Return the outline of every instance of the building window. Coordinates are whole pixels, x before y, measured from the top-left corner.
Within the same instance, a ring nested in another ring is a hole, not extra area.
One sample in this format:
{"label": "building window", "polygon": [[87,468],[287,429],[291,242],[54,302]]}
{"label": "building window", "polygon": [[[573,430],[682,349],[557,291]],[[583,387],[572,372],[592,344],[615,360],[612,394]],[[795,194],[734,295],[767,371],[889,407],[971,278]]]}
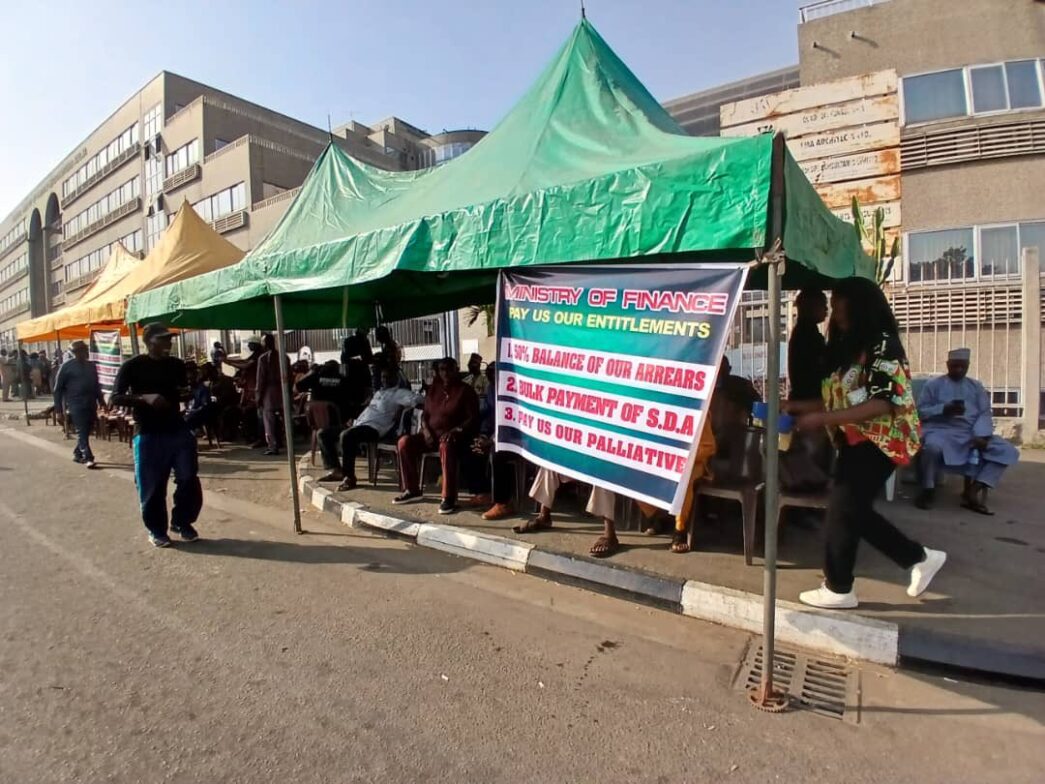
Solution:
{"label": "building window", "polygon": [[145,160],[145,170],[146,198],[151,202],[154,197],[162,192],[162,188],[164,176],[164,166],[163,162],[160,158],[153,156]]}
{"label": "building window", "polygon": [[71,175],[63,181],[62,186],[63,199],[67,197],[81,187],[100,172],[110,163],[115,160],[139,141],[138,126],[136,122],[83,164]]}
{"label": "building window", "polygon": [[912,77],[904,77],[903,82],[903,93],[905,120],[907,124],[933,121],[953,117],[963,116],[967,114],[966,93],[962,68],[952,70]]}
{"label": "building window", "polygon": [[1039,252],[1039,258],[1045,260],[1045,221],[1035,222],[1023,223],[1019,225],[1020,244],[1021,250],[1029,248],[1037,248]]}
{"label": "building window", "polygon": [[10,230],[0,237],[0,253],[4,252],[10,247],[20,241],[27,232],[28,223],[27,219],[23,218],[14,225]]}
{"label": "building window", "polygon": [[[81,278],[102,267],[109,259],[117,243],[110,243],[74,260],[66,265],[64,272],[67,283]],[[139,229],[117,239],[129,252],[136,253],[141,250],[142,231]]]}
{"label": "building window", "polygon": [[143,126],[144,132],[142,137],[146,140],[152,140],[155,136],[161,132],[163,125],[163,119],[162,104],[158,103],[149,109],[143,119]]}
{"label": "building window", "polygon": [[155,214],[146,218],[146,232],[147,250],[151,251],[159,241],[168,225],[168,218],[165,212],[161,210]]}
{"label": "building window", "polygon": [[21,289],[21,290],[0,300],[0,314],[5,314],[10,311],[17,309],[29,303],[28,289]]}
{"label": "building window", "polygon": [[1027,248],[1036,247],[1045,250],[1045,220],[1015,224],[960,228],[937,231],[910,233],[907,238],[907,253],[909,269],[909,279],[912,283],[934,281],[988,280],[1003,277],[1015,277],[1021,273],[1022,251]]}
{"label": "building window", "polygon": [[912,282],[960,280],[975,277],[973,233],[972,229],[955,229],[940,231],[911,233],[908,238],[909,278]]}
{"label": "building window", "polygon": [[1018,227],[1014,226],[1007,226],[986,228],[980,229],[980,274],[985,277],[995,277],[1019,274],[1020,269]]}
{"label": "building window", "polygon": [[189,167],[198,161],[198,139],[194,139],[166,156],[166,176],[168,177]]}
{"label": "building window", "polygon": [[1045,60],[1028,59],[960,68],[902,78],[904,121],[908,124],[928,122],[971,115],[993,113],[1041,107],[1043,103]]}
{"label": "building window", "polygon": [[71,237],[136,198],[140,195],[140,178],[136,176],[107,194],[84,210],[64,222],[63,233],[67,239]]}
{"label": "building window", "polygon": [[208,222],[213,222],[229,214],[242,210],[246,208],[245,195],[245,183],[242,182],[204,198],[192,205],[201,218]]}
{"label": "building window", "polygon": [[27,253],[22,253],[12,261],[0,267],[0,286],[17,277],[28,270],[28,257]]}

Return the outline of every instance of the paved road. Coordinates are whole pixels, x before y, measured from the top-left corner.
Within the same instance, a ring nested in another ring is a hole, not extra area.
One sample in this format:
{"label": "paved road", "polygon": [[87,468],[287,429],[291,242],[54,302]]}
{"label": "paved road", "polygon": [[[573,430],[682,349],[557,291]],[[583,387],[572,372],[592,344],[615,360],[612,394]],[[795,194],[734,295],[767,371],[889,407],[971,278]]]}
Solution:
{"label": "paved road", "polygon": [[1039,692],[868,668],[863,671],[863,721],[855,726],[802,712],[775,717],[755,712],[729,687],[749,639],[746,635],[383,539],[308,521],[312,534],[293,538],[279,514],[214,496],[199,527],[208,540],[168,550],[150,549],[138,521],[131,484],[118,469],[89,473],[69,461],[66,448],[0,427],[0,782],[207,782],[640,782],[799,781],[1038,782],[1045,759],[1045,697]]}

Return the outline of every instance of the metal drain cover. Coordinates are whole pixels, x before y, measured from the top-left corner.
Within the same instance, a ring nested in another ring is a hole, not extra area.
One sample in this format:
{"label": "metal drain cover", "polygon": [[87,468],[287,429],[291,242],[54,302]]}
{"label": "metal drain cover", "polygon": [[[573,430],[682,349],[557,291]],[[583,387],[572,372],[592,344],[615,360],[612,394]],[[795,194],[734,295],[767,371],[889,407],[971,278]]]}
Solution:
{"label": "metal drain cover", "polygon": [[[858,724],[860,711],[860,684],[859,671],[842,661],[816,657],[798,650],[777,645],[774,658],[774,688],[791,696],[794,704],[822,715]],[[762,643],[751,645],[734,681],[736,691],[747,691],[760,685],[764,663]]]}

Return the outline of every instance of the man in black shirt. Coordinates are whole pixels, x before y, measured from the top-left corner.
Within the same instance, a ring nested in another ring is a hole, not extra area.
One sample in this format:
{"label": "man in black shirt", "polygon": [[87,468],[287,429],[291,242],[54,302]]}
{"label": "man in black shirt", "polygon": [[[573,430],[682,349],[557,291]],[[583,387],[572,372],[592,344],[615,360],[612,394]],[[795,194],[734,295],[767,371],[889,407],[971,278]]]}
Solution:
{"label": "man in black shirt", "polygon": [[790,383],[790,401],[820,401],[822,380],[827,376],[825,357],[825,340],[818,327],[828,316],[827,298],[820,289],[803,289],[797,296],[795,302],[797,318],[788,343],[788,376]]}
{"label": "man in black shirt", "polygon": [[136,477],[143,519],[152,545],[165,548],[171,544],[168,534],[168,516],[166,504],[167,483],[173,469],[176,484],[169,528],[187,542],[195,541],[199,537],[193,526],[202,507],[202,491],[199,479],[196,439],[181,415],[180,402],[188,397],[188,381],[184,362],[170,355],[173,335],[161,324],[155,323],[144,326],[143,335],[149,353],[132,358],[122,365],[116,379],[112,399],[112,404],[133,407],[138,430],[133,447]]}

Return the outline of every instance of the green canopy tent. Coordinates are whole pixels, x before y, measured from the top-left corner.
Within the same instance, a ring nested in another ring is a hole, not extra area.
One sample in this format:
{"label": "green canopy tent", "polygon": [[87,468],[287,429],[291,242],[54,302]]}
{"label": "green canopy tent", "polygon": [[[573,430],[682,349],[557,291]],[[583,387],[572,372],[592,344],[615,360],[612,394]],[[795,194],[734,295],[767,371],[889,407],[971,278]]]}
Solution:
{"label": "green canopy tent", "polygon": [[[399,319],[493,301],[500,268],[616,260],[660,262],[746,261],[770,251],[748,280],[769,290],[770,345],[780,342],[780,285],[830,287],[832,278],[873,275],[873,262],[864,254],[854,231],[828,211],[778,136],[733,139],[688,137],[584,19],[558,54],[508,116],[468,153],[432,170],[389,173],[357,162],[332,143],[323,153],[278,226],[237,265],[134,296],[127,312],[131,323],[160,319],[185,328],[274,328],[280,340],[283,330],[371,325],[379,318]],[[765,612],[766,656],[772,661],[775,597],[776,526],[766,526]],[[768,351],[768,445],[777,444],[779,353]],[[766,519],[775,519],[777,500],[776,448],[767,449]],[[770,697],[772,668],[766,668],[762,700]],[[301,529],[295,494],[295,529]]]}
{"label": "green canopy tent", "polygon": [[497,127],[465,155],[436,168],[417,172],[386,172],[356,161],[332,143],[324,152],[278,226],[237,265],[133,297],[128,320],[164,319],[183,327],[274,328],[271,297],[281,294],[287,328],[324,328],[374,323],[376,304],[387,319],[398,319],[492,301],[498,268],[645,257],[659,262],[751,257],[751,249],[765,247],[770,232],[769,205],[775,167],[784,197],[783,245],[796,265],[789,266],[784,285],[827,284],[827,279],[872,272],[853,230],[831,215],[787,151],[774,162],[772,136],[735,139],[689,137],[685,134],[585,19],[530,90]]}

